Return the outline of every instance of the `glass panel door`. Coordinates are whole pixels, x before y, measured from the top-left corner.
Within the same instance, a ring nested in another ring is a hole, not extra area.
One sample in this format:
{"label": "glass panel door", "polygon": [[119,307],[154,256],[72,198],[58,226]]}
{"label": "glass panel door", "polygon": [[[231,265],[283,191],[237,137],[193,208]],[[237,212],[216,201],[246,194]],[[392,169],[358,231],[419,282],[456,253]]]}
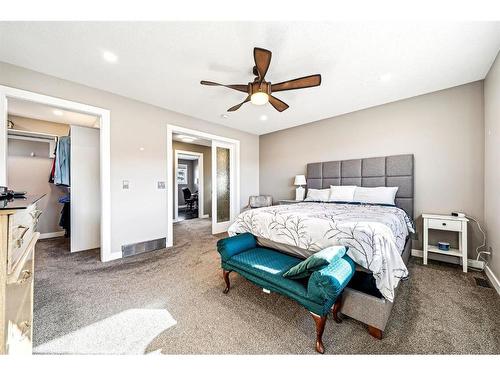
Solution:
{"label": "glass panel door", "polygon": [[234,182],[234,149],[232,144],[214,141],[212,143],[212,233],[220,233],[226,231],[233,219]]}

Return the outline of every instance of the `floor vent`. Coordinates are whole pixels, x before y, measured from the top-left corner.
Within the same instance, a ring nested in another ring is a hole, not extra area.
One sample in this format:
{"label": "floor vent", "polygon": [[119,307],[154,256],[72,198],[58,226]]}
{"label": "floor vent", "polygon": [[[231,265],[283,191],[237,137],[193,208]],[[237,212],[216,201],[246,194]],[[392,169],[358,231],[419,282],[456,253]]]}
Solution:
{"label": "floor vent", "polygon": [[477,285],[478,286],[486,288],[492,288],[488,281],[487,280],[482,278],[474,277],[475,280]]}

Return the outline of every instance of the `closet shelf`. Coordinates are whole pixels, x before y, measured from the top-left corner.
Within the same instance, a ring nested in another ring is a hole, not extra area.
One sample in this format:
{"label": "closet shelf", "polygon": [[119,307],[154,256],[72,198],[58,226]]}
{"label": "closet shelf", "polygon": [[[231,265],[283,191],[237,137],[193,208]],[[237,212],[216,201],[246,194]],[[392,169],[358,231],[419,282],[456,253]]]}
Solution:
{"label": "closet shelf", "polygon": [[55,140],[58,136],[59,135],[45,133],[37,132],[22,130],[12,129],[8,129],[8,135],[31,138],[35,138],[43,140]]}

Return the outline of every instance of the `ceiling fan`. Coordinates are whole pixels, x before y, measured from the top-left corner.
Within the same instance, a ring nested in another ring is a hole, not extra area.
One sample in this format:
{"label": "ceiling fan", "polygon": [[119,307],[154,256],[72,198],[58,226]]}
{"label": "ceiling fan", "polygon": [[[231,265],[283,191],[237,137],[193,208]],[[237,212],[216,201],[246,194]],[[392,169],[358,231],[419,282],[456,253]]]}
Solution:
{"label": "ceiling fan", "polygon": [[271,51],[262,48],[254,47],[254,55],[255,65],[253,68],[253,73],[256,77],[253,82],[249,82],[247,85],[243,84],[234,84],[226,85],[204,80],[200,82],[202,85],[215,86],[221,86],[247,93],[247,97],[243,102],[232,107],[227,110],[229,112],[236,111],[244,104],[250,101],[254,105],[263,105],[269,102],[277,111],[281,112],[290,107],[287,104],[272,95],[272,93],[289,90],[300,89],[318,86],[321,84],[321,75],[317,74],[294,79],[275,84],[264,80],[270,64],[272,55]]}

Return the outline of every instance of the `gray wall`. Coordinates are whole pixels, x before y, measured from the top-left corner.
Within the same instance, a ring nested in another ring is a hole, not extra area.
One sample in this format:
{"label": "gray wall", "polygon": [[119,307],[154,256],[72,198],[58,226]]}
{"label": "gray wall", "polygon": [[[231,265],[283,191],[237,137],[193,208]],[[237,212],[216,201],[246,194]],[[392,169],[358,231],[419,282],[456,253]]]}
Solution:
{"label": "gray wall", "polygon": [[[208,214],[211,218],[211,209],[212,205],[211,194],[212,174],[211,161],[211,147],[205,146],[182,142],[173,141],[173,149],[175,155],[175,150],[198,152],[203,154],[204,197],[204,215]],[[242,202],[241,207],[243,207],[246,205]]]}
{"label": "gray wall", "polygon": [[[60,197],[66,195],[69,190],[65,187],[60,187],[48,182],[49,176],[52,166],[53,159],[49,158],[49,147],[47,143],[19,140],[14,140],[8,139],[7,175],[8,187],[14,190],[26,191],[30,194],[46,194],[44,198],[38,203],[38,207],[43,210],[43,214],[40,219],[38,227],[41,234],[62,231],[62,229],[59,225],[60,213],[62,206],[58,201]],[[69,125],[50,122],[16,116],[7,117],[15,123],[15,128],[19,130],[24,130],[44,132],[57,135],[67,135],[69,131]],[[35,157],[30,156],[31,152],[35,152]]]}
{"label": "gray wall", "polygon": [[[306,164],[310,162],[338,160],[410,153],[415,154],[415,215],[421,238],[421,213],[437,213],[448,214],[452,211],[463,211],[482,220],[484,216],[484,167],[483,162],[484,146],[483,99],[483,85],[481,81],[404,100],[260,136],[260,194],[270,194],[275,199],[294,198],[293,176],[305,173]],[[471,224],[469,240],[469,255],[472,256],[474,247],[479,241],[479,232]],[[413,245],[421,249],[420,239]]]}
{"label": "gray wall", "polygon": [[[240,162],[241,168],[240,179],[242,208],[246,203],[249,195],[259,194],[259,140],[258,136],[167,110],[107,92],[4,63],[0,63],[0,84],[75,101],[111,110],[111,242],[112,252],[121,252],[121,245],[135,243],[165,237],[167,225],[167,194],[172,192],[157,188],[157,181],[166,181],[167,175],[166,124],[172,124],[240,140]],[[130,180],[130,190],[122,190],[122,180]]]}
{"label": "gray wall", "polygon": [[490,258],[490,267],[497,278],[500,278],[500,164],[500,61],[500,53],[496,59],[485,80],[484,101],[485,107],[485,174],[484,195],[485,219],[486,229],[488,236],[488,244],[492,249],[492,254]]}

